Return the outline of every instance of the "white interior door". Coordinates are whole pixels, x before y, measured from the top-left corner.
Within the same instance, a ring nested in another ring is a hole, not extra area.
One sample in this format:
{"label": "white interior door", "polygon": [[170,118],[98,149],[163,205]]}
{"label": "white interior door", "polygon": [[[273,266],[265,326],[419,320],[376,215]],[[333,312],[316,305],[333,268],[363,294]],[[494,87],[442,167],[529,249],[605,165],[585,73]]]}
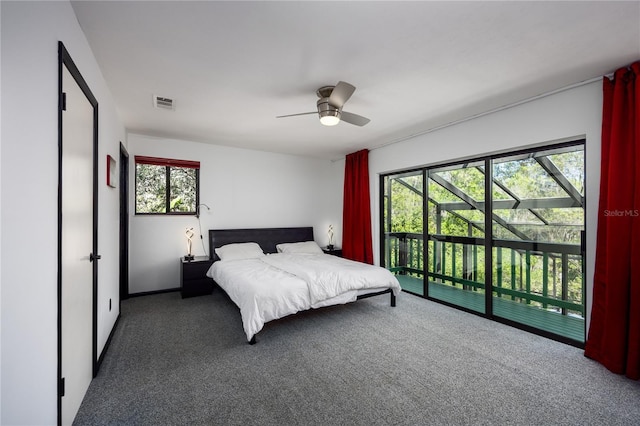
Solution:
{"label": "white interior door", "polygon": [[94,123],[93,107],[67,68],[63,64],[63,91],[66,95],[66,108],[62,116],[62,158],[61,171],[62,177],[61,270],[61,376],[64,380],[64,395],[61,399],[61,419],[63,426],[72,423],[92,378],[93,372],[93,315],[93,266],[89,258],[93,248],[93,132]]}

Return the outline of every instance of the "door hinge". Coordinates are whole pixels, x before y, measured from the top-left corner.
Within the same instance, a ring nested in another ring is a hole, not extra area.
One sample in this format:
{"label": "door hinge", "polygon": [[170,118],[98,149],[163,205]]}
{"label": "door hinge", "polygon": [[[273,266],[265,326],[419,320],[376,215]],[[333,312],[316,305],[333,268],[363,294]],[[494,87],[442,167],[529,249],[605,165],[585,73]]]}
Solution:
{"label": "door hinge", "polygon": [[62,101],[61,109],[64,111],[66,111],[66,94],[64,91],[62,94],[62,98],[61,103]]}
{"label": "door hinge", "polygon": [[59,384],[59,395],[60,397],[64,397],[65,395],[65,379],[64,377],[60,379]]}

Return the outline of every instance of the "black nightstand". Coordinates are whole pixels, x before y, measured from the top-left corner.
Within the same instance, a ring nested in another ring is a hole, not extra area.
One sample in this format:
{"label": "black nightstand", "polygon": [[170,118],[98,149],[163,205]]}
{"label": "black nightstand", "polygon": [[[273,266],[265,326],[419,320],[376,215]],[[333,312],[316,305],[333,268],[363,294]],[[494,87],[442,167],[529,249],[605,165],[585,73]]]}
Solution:
{"label": "black nightstand", "polygon": [[325,247],[322,249],[325,254],[333,255],[335,256],[342,257],[342,249],[338,248],[334,248],[330,250],[327,248]]}
{"label": "black nightstand", "polygon": [[213,280],[205,275],[212,264],[214,262],[206,256],[198,256],[191,260],[186,260],[183,258],[180,259],[181,263],[181,272],[180,277],[182,298],[210,294],[213,292],[214,284]]}

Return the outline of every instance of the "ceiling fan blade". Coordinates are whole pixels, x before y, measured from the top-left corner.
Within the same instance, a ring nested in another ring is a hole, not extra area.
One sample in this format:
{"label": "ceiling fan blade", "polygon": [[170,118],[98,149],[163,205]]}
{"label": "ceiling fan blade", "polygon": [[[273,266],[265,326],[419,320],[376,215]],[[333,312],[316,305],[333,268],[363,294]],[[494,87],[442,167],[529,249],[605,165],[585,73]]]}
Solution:
{"label": "ceiling fan blade", "polygon": [[352,85],[343,81],[339,81],[332,91],[328,101],[330,105],[334,106],[336,108],[340,109],[352,95],[356,88]]}
{"label": "ceiling fan blade", "polygon": [[341,121],[344,121],[351,124],[359,126],[363,126],[370,122],[370,119],[364,117],[359,115],[343,111],[342,111],[340,115]]}
{"label": "ceiling fan blade", "polygon": [[318,114],[317,110],[312,112],[308,112],[292,114],[286,115],[276,116],[276,118],[281,118],[297,116],[313,114]]}

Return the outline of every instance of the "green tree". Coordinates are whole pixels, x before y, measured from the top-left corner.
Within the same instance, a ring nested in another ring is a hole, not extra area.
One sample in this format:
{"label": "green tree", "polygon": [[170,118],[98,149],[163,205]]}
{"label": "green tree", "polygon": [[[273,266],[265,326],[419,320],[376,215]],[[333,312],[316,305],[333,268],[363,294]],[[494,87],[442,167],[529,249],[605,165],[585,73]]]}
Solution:
{"label": "green tree", "polygon": [[[161,166],[145,164],[136,164],[136,213],[167,213],[167,197],[169,197],[169,212],[196,212],[197,169],[191,168]],[[167,191],[167,171],[169,175],[169,191]]]}
{"label": "green tree", "polygon": [[166,168],[162,166],[143,164],[136,164],[136,213],[164,213],[166,209]]}

